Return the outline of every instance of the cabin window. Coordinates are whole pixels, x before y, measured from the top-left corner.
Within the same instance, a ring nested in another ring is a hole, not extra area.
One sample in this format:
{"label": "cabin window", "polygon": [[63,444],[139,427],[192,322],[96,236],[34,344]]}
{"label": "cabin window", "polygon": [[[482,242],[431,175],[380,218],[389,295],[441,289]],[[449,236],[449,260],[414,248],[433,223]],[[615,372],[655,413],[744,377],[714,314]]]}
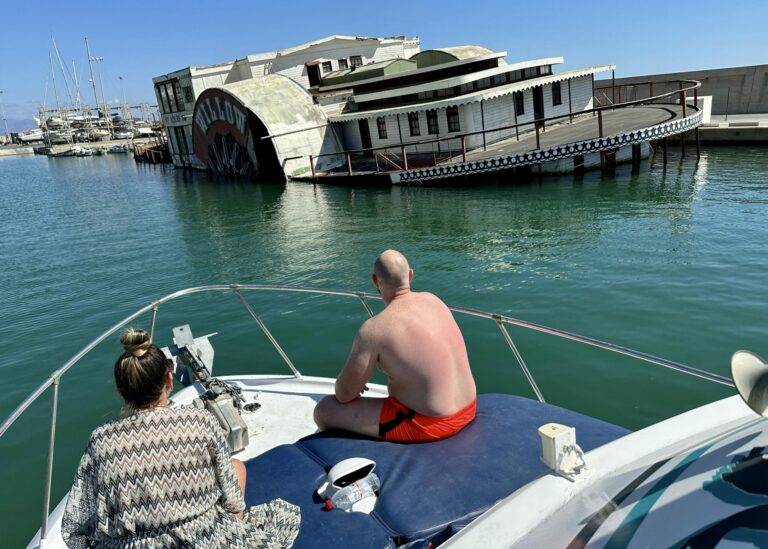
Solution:
{"label": "cabin window", "polygon": [[361,56],[350,56],[350,65],[353,67],[362,66],[363,64]]}
{"label": "cabin window", "polygon": [[348,63],[346,58],[341,58],[343,59],[338,59],[338,63],[339,69],[340,70],[348,69]]}
{"label": "cabin window", "polygon": [[194,95],[192,86],[185,86],[183,87],[184,97],[184,101],[187,103],[194,103]]}
{"label": "cabin window", "polygon": [[379,139],[387,139],[387,133],[386,122],[384,117],[378,117],[376,121],[377,122],[377,126]]}
{"label": "cabin window", "polygon": [[177,153],[184,156],[189,156],[189,148],[187,142],[184,127],[175,126],[171,129],[173,129],[175,135],[175,139],[177,147]]}
{"label": "cabin window", "polygon": [[183,99],[182,91],[180,83],[178,79],[173,80],[174,94],[176,103],[177,111],[181,111],[185,110]]}
{"label": "cabin window", "polygon": [[460,132],[460,122],[459,117],[458,106],[453,106],[446,109],[448,132]]}
{"label": "cabin window", "polygon": [[332,71],[332,63],[329,61],[327,61],[322,63],[322,67],[323,73],[327,73]]}
{"label": "cabin window", "polygon": [[552,85],[552,105],[555,106],[562,104],[561,93],[561,82],[554,82]]}
{"label": "cabin window", "polygon": [[165,81],[164,85],[166,93],[168,106],[168,112],[175,112],[177,109],[177,101],[176,96],[174,92],[174,86],[172,81]]}
{"label": "cabin window", "polygon": [[537,74],[537,67],[532,67],[530,68],[526,68],[524,71],[524,77],[527,78],[532,78],[536,76]]}
{"label": "cabin window", "polygon": [[524,106],[524,101],[523,92],[514,92],[513,96],[514,100],[515,113],[519,116],[525,113]]}
{"label": "cabin window", "polygon": [[171,112],[167,102],[168,100],[166,91],[164,83],[158,83],[155,87],[158,98],[159,104],[161,108],[163,113]]}
{"label": "cabin window", "polygon": [[433,109],[426,111],[426,115],[428,128],[428,134],[438,134],[439,132],[438,126],[437,111]]}
{"label": "cabin window", "polygon": [[419,118],[418,113],[408,113],[408,117],[410,133],[411,136],[420,136]]}

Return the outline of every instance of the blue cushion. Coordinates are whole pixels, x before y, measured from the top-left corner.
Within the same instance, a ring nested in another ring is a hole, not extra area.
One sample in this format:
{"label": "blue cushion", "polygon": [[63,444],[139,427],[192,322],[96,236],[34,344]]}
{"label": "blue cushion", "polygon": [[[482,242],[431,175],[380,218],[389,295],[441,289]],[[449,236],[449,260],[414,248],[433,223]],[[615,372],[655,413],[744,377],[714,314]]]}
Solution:
{"label": "blue cushion", "polygon": [[301,524],[299,534],[294,544],[295,548],[311,548],[348,547],[378,549],[396,546],[392,543],[391,534],[371,516],[360,513],[347,513],[325,510],[324,503],[314,491],[317,480],[326,475],[322,465],[310,458],[296,445],[281,445],[247,462],[246,467],[248,472],[245,495],[247,505],[252,506],[279,498],[299,506],[301,510]]}
{"label": "blue cushion", "polygon": [[[292,446],[279,447],[249,462],[249,488],[247,498],[258,494],[261,502],[279,496],[302,507],[302,536],[306,529],[319,529],[296,543],[299,548],[331,540],[357,547],[383,547],[381,535],[390,536],[395,544],[430,539],[436,544],[450,536],[500,499],[545,473],[547,469],[540,459],[541,447],[537,428],[551,421],[576,427],[578,444],[586,451],[624,435],[627,431],[619,427],[557,407],[510,395],[485,394],[478,396],[477,418],[457,435],[442,441],[418,444],[387,443],[340,432],[326,432],[304,438]],[[353,456],[368,457],[377,463],[376,471],[382,484],[375,511],[370,515],[320,511],[321,503],[312,501],[310,492],[323,468]],[[256,489],[251,487],[251,470],[255,476],[268,472],[274,478]],[[377,540],[358,544],[347,539],[357,527],[367,529],[360,534],[367,540]],[[301,490],[283,486],[286,478],[291,478],[294,485],[301,484]],[[337,525],[341,527],[337,534],[329,534]]]}

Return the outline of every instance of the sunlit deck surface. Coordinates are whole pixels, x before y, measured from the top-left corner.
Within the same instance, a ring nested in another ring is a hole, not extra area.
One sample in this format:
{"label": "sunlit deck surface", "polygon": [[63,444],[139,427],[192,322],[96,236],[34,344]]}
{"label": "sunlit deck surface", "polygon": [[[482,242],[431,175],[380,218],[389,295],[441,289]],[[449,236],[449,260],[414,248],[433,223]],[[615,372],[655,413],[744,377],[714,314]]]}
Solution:
{"label": "sunlit deck surface", "polygon": [[[629,107],[606,112],[602,114],[603,135],[610,136],[650,127],[682,116],[682,107],[675,105]],[[571,123],[565,118],[563,123],[548,127],[539,134],[540,148],[549,148],[564,144],[573,143],[599,137],[598,117],[587,114],[577,118]],[[535,132],[529,131],[520,135],[519,141],[513,137],[487,144],[487,151],[480,147],[467,152],[467,161],[485,159],[533,150],[537,148]],[[461,152],[452,158],[452,162],[462,162]]]}

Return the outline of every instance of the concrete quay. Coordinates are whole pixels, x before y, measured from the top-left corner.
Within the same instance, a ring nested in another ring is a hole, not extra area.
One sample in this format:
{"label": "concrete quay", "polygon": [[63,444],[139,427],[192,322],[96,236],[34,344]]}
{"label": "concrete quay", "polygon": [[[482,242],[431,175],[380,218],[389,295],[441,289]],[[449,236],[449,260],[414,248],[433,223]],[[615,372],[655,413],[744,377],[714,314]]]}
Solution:
{"label": "concrete quay", "polygon": [[34,147],[30,146],[7,145],[8,146],[0,146],[0,157],[20,155],[34,154]]}
{"label": "concrete quay", "polygon": [[750,114],[712,115],[709,122],[701,125],[700,134],[702,143],[720,144],[737,143],[741,144],[752,143],[768,143],[768,113],[754,113]]}

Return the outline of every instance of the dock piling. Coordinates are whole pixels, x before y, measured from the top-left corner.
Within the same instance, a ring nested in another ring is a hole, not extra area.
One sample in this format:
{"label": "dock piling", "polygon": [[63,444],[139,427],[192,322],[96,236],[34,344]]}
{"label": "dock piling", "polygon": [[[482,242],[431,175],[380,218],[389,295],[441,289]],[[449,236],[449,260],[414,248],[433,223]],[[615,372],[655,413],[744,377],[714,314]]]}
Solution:
{"label": "dock piling", "polygon": [[641,144],[632,144],[632,173],[635,174],[639,173],[641,160]]}
{"label": "dock piling", "polygon": [[699,128],[697,126],[695,129],[696,153],[697,153],[697,159],[699,159],[701,155],[700,146]]}
{"label": "dock piling", "polygon": [[[603,135],[602,110],[597,110],[598,118],[598,136],[602,139]],[[605,174],[605,152],[602,148],[599,153],[600,155],[601,175],[604,176]]]}

